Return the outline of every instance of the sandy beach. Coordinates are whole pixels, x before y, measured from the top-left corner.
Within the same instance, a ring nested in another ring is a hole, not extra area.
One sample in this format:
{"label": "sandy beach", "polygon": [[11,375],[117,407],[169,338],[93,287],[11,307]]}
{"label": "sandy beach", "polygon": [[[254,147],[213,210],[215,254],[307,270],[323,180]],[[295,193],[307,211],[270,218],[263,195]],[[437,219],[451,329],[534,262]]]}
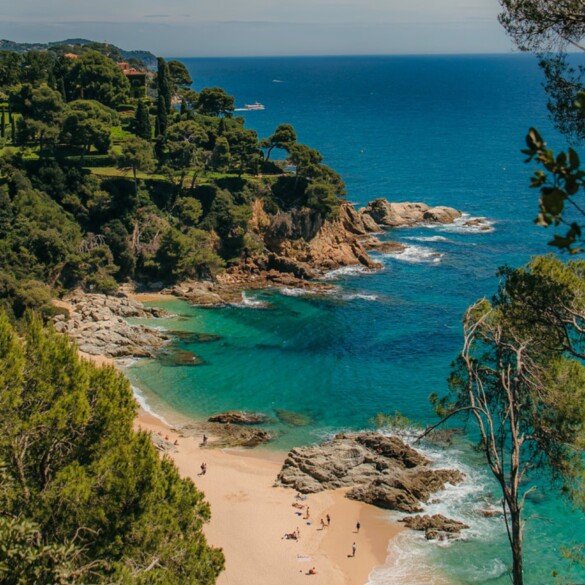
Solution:
{"label": "sandy beach", "polygon": [[[204,529],[210,544],[223,548],[226,558],[226,568],[217,581],[219,585],[262,585],[316,583],[331,585],[365,585],[373,568],[384,563],[389,539],[402,529],[401,525],[389,523],[384,517],[384,512],[372,506],[346,499],[342,490],[309,495],[306,500],[298,501],[293,490],[272,486],[286,454],[267,451],[203,447],[195,438],[181,436],[167,427],[161,420],[140,409],[135,427],[178,441],[177,451],[168,455],[174,460],[183,476],[190,477],[205,494],[211,506],[212,519]],[[300,537],[297,541],[282,538],[299,528]],[[329,513],[331,525],[322,529],[320,522]],[[207,463],[207,473],[201,476],[201,463]],[[296,502],[305,506],[302,510],[292,505]],[[354,541],[356,545],[355,557],[351,556]],[[317,573],[311,576],[308,571],[314,567]],[[358,520],[361,525],[359,533],[355,530]],[[311,510],[306,520],[306,506]]]}
{"label": "sandy beach", "polygon": [[[205,448],[199,438],[183,436],[162,420],[140,408],[135,423],[136,428],[159,435],[171,442],[178,442],[175,450],[166,453],[173,459],[182,475],[190,478],[205,495],[211,507],[211,521],[204,529],[209,542],[223,549],[226,559],[226,567],[217,580],[218,585],[264,585],[313,583],[326,585],[365,585],[372,570],[385,562],[389,540],[403,529],[403,525],[389,522],[384,511],[373,506],[344,498],[344,489],[309,495],[300,501],[293,490],[273,485],[287,453],[260,449],[212,448],[213,436]],[[79,353],[82,357],[102,366],[117,366],[115,359]],[[170,297],[156,294],[132,295],[142,302],[166,299]],[[299,540],[285,539],[285,534],[297,530],[301,533]],[[320,523],[329,514],[330,525],[322,528]],[[68,302],[56,301],[55,305],[67,308]],[[206,463],[207,473],[201,474],[201,463]],[[355,557],[351,554],[355,542],[356,548]],[[355,527],[360,522],[359,534]],[[314,567],[316,574],[308,573]]]}

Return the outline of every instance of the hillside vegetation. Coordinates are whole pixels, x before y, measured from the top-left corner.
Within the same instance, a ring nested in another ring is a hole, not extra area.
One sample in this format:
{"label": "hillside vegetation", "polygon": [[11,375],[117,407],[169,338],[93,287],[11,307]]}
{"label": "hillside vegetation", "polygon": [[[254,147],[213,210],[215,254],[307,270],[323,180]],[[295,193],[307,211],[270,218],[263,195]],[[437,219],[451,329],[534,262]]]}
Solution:
{"label": "hillside vegetation", "polygon": [[[303,208],[322,220],[336,217],[345,190],[340,176],[324,164],[320,152],[298,142],[294,128],[282,123],[269,138],[259,139],[255,131],[245,128],[243,118],[234,116],[234,98],[218,87],[193,90],[190,74],[181,62],[158,59],[156,74],[139,62],[119,64],[120,51],[107,45],[70,45],[66,54],[62,45],[23,53],[0,51],[0,260],[4,268],[0,274],[0,300],[13,316],[20,316],[29,308],[50,312],[50,295],[76,287],[110,294],[124,281],[172,283],[187,278],[211,278],[229,267],[265,252],[265,242],[251,226],[253,204],[257,201],[268,215],[269,229],[291,230],[291,213]],[[287,162],[273,162],[269,156],[277,149],[284,151]],[[282,169],[290,162],[296,170],[289,173]]]}

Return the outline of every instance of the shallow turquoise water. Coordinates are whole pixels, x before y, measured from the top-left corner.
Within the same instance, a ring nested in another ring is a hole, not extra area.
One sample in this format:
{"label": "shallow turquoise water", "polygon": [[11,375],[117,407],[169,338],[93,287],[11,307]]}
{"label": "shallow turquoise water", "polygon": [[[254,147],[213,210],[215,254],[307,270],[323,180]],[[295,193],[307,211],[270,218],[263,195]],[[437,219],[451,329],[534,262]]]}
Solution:
{"label": "shallow turquoise water", "polygon": [[[294,290],[249,293],[241,306],[219,309],[196,309],[178,301],[165,304],[177,317],[159,322],[161,326],[220,335],[217,341],[180,345],[198,354],[206,363],[195,367],[168,367],[159,362],[140,362],[127,370],[132,380],[142,388],[154,410],[174,409],[184,415],[197,417],[228,409],[259,410],[273,417],[272,428],[280,433],[275,445],[278,449],[316,441],[342,429],[367,427],[374,413],[396,409],[423,423],[434,420],[427,398],[430,392],[445,390],[449,367],[461,344],[460,316],[476,298],[495,292],[497,266],[524,264],[532,255],[547,252],[548,232],[533,226],[537,196],[526,188],[531,171],[519,153],[527,127],[536,123],[554,145],[564,143],[547,121],[538,70],[531,59],[522,56],[494,57],[436,57],[292,59],[185,59],[198,88],[219,84],[235,94],[239,105],[258,100],[266,105],[266,111],[246,113],[247,124],[266,137],[279,122],[292,122],[301,140],[321,150],[329,163],[343,174],[351,201],[365,202],[379,196],[455,206],[473,217],[487,218],[493,229],[485,233],[454,226],[397,231],[391,235],[410,246],[406,255],[380,257],[385,269],[374,274],[335,274],[336,294],[295,296]],[[477,509],[498,504],[497,491],[468,442],[463,440],[451,450],[432,452],[441,463],[465,468],[469,479],[428,509],[464,519],[472,527],[464,541],[445,545],[430,544],[409,533],[393,544],[398,561],[372,577],[374,584],[412,583],[408,568],[429,566],[428,584],[438,568],[456,583],[508,583],[507,568],[509,561],[502,519],[484,519]],[[585,517],[546,493],[530,502],[526,532],[527,583],[553,583],[552,569],[563,569],[558,543],[585,542]],[[287,426],[276,417],[278,408],[305,414],[310,424],[301,427]]]}

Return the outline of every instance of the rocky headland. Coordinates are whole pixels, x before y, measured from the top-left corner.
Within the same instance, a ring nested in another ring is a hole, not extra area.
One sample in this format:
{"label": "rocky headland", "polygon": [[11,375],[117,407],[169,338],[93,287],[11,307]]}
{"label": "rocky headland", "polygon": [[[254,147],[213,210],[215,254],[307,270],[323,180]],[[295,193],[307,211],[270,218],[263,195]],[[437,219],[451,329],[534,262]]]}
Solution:
{"label": "rocky headland", "polygon": [[[449,469],[434,469],[426,457],[396,437],[388,437],[376,432],[340,433],[331,440],[321,445],[291,449],[277,478],[276,484],[294,489],[302,493],[315,493],[326,489],[349,488],[346,497],[387,509],[409,513],[419,513],[423,511],[422,504],[428,502],[432,494],[442,490],[448,484],[454,485],[463,481],[464,477],[460,471]],[[466,525],[447,519],[435,518],[420,520],[410,517],[406,523],[415,529],[425,530],[430,538],[436,538],[445,534],[456,535]]]}

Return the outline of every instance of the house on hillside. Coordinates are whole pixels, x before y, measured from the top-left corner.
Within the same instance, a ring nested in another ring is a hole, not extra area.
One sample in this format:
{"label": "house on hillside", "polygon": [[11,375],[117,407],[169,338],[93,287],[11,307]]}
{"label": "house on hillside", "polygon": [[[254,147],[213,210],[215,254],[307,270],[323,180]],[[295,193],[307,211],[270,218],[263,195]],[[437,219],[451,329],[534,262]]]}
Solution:
{"label": "house on hillside", "polygon": [[118,62],[117,64],[129,81],[131,86],[131,93],[132,97],[139,98],[146,96],[146,85],[147,71],[139,71],[127,62]]}

